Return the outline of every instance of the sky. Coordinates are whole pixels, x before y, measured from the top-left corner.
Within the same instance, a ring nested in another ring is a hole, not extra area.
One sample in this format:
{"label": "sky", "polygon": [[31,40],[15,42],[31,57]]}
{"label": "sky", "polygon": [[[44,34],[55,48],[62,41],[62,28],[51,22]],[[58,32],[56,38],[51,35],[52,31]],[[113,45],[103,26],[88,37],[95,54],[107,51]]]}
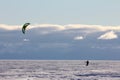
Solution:
{"label": "sky", "polygon": [[12,1],[4,0],[0,0],[0,8],[1,12],[0,19],[1,23],[8,24],[21,24],[25,22],[38,23],[63,24],[79,24],[77,23],[82,24],[87,24],[110,25],[119,25],[120,17],[119,18],[120,10],[119,12],[120,4],[119,6],[120,1],[118,0],[98,0],[100,1],[92,0],[56,0],[20,0],[10,0]]}
{"label": "sky", "polygon": [[[75,59],[79,60],[84,59],[90,59],[95,60],[93,59],[108,60],[120,60],[120,43],[119,45],[120,37],[120,25],[119,20],[120,22],[120,15],[119,17],[120,11],[120,0],[98,0],[100,1],[94,0],[8,0],[0,0],[0,54],[0,59],[71,59]],[[22,25],[27,22],[31,23],[31,25],[27,27],[26,33],[27,34],[23,35],[21,31]]]}

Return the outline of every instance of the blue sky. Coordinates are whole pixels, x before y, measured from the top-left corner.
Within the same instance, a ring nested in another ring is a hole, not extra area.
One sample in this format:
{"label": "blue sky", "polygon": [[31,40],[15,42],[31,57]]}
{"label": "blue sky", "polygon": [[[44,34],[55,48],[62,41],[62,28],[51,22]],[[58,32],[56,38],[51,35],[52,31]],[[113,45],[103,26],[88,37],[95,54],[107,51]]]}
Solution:
{"label": "blue sky", "polygon": [[[94,0],[8,0],[0,0],[0,54],[0,59],[99,59],[120,60],[120,43],[119,45],[120,37],[120,15],[119,17],[120,11],[120,0],[98,0],[100,1]],[[27,28],[25,36],[22,34],[21,29],[22,25],[27,22],[29,22],[32,24]]]}
{"label": "blue sky", "polygon": [[21,24],[28,21],[28,22],[35,23],[44,23],[61,24],[71,24],[75,23],[84,24],[91,24],[108,25],[119,25],[120,18],[119,13],[120,15],[119,7],[120,9],[120,4],[119,6],[120,1],[118,0],[98,0],[100,1],[92,0],[34,0],[10,0],[12,1],[4,0],[0,0],[0,8],[1,12],[0,19],[1,23],[10,24]]}

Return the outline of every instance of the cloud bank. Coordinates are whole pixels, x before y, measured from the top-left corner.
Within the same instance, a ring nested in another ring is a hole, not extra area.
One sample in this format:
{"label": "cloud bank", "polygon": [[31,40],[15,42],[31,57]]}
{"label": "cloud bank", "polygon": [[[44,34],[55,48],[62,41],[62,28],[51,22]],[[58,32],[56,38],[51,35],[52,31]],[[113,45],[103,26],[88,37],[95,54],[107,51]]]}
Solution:
{"label": "cloud bank", "polygon": [[[77,38],[75,35],[73,39],[76,40],[80,40],[86,38],[86,36],[92,33],[103,32],[107,32],[104,34],[99,36],[97,39],[107,40],[111,39],[115,39],[118,38],[118,35],[114,33],[116,32],[120,32],[120,26],[108,26],[96,25],[92,25],[76,24],[61,25],[55,24],[34,24],[30,25],[28,28],[27,26],[27,30],[30,30],[35,29],[36,32],[40,34],[48,34],[54,32],[58,32],[73,33],[78,33],[78,35],[81,35],[81,33],[84,34],[85,37],[81,36],[77,36]],[[0,24],[0,28],[1,30],[12,31],[21,30],[22,26],[23,25],[12,25]],[[36,29],[40,28],[39,29],[39,30]],[[108,32],[109,31],[111,32]]]}
{"label": "cloud bank", "polygon": [[107,32],[99,37],[98,39],[109,40],[110,39],[114,39],[118,38],[117,34],[114,33],[116,32],[111,31],[109,32]]}
{"label": "cloud bank", "polygon": [[[62,31],[68,33],[77,33],[78,31],[78,35],[80,35],[81,32],[82,34],[83,32],[84,36],[88,35],[92,33],[102,32],[106,32],[106,33],[98,37],[97,39],[105,39],[109,40],[110,39],[114,39],[118,38],[117,34],[114,33],[116,32],[120,32],[120,26],[108,26],[96,25],[92,25],[76,24],[61,25],[55,24],[34,24],[30,25],[27,29],[27,30],[30,29],[28,30],[36,29],[36,31],[40,34],[48,34],[52,32]],[[17,30],[21,30],[22,26],[23,25],[12,25],[0,24],[0,29],[3,30],[12,31]],[[82,36],[77,36],[79,37],[74,36],[74,40],[80,40],[84,38]],[[39,27],[39,31],[37,30]],[[108,32],[109,31],[111,32]]]}
{"label": "cloud bank", "polygon": [[[86,59],[94,57],[92,56],[93,54],[96,59],[103,59],[103,58],[105,54],[110,59],[113,57],[111,56],[116,56],[115,59],[119,59],[118,55],[120,52],[119,50],[120,46],[119,44],[120,38],[119,39],[120,33],[120,26],[111,26],[93,25],[73,24],[64,25],[52,24],[32,24],[29,26],[27,28],[26,34],[22,34],[21,27],[22,29],[22,25],[12,25],[0,24],[0,59],[13,59],[17,58],[22,59],[57,59],[55,58],[60,59]],[[105,60],[106,58],[106,57],[104,58]]]}
{"label": "cloud bank", "polygon": [[[58,30],[63,30],[76,29],[82,29],[94,31],[118,31],[119,33],[120,29],[120,26],[109,26],[95,25],[91,25],[77,24],[70,24],[66,25],[52,24],[31,24],[28,28],[28,29],[37,28],[52,28]],[[23,25],[12,25],[0,24],[0,28],[2,29],[9,30],[20,30],[22,26]]]}

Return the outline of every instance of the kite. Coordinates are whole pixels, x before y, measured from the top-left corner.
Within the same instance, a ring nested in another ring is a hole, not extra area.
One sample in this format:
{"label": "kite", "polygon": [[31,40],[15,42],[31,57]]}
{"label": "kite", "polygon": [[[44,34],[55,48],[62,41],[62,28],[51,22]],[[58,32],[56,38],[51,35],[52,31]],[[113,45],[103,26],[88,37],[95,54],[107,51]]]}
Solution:
{"label": "kite", "polygon": [[30,26],[30,23],[25,23],[22,28],[22,29],[23,34],[25,34],[26,29],[29,24]]}

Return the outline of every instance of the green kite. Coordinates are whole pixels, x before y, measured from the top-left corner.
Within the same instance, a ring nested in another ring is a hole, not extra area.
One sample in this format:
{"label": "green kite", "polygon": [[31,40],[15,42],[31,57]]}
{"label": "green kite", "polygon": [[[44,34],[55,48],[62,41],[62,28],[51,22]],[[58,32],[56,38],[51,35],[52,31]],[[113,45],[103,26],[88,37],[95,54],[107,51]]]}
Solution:
{"label": "green kite", "polygon": [[25,31],[28,25],[30,25],[30,23],[25,23],[22,28],[23,35],[24,33],[25,35]]}

